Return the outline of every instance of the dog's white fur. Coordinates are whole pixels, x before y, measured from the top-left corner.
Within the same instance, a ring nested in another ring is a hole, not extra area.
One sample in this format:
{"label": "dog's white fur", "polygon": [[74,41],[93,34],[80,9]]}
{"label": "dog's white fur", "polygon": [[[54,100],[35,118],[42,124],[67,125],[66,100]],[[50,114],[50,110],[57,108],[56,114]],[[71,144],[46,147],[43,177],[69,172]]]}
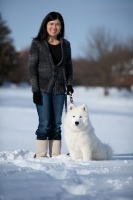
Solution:
{"label": "dog's white fur", "polygon": [[75,106],[72,104],[69,105],[64,125],[65,139],[70,155],[73,160],[82,159],[83,161],[98,160],[107,160],[111,159],[112,155],[112,149],[109,145],[105,144],[102,143],[97,137],[94,132],[94,128],[93,128],[89,119],[88,110],[87,106],[84,104],[80,106]]}

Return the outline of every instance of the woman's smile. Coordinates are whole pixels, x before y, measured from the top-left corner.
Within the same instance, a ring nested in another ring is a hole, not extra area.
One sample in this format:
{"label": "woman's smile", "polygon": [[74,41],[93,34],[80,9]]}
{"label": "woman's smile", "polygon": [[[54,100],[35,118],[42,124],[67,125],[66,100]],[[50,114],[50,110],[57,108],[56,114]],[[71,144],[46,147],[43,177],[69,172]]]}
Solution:
{"label": "woman's smile", "polygon": [[49,36],[56,37],[60,32],[61,28],[61,24],[59,20],[57,18],[56,20],[50,21],[47,23],[47,31],[49,35]]}

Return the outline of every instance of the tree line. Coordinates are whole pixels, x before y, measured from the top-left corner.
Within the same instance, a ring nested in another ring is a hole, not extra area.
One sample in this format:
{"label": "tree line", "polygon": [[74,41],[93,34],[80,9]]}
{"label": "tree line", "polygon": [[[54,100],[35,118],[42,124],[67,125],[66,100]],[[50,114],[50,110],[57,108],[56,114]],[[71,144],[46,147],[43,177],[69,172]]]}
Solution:
{"label": "tree line", "polygon": [[[93,86],[103,86],[105,90],[103,91],[106,96],[108,93],[108,88],[111,86],[121,87],[125,87],[130,90],[133,83],[133,38],[128,39],[124,42],[118,40],[115,34],[112,34],[103,27],[99,27],[91,31],[86,39],[86,47],[84,50],[85,54],[84,58],[78,58],[72,60],[74,69],[74,85],[82,85],[86,87]],[[17,53],[13,45],[13,41],[10,37],[11,30],[7,26],[5,22],[0,14],[0,84],[2,84],[4,80],[9,80],[17,84],[20,82],[24,81],[29,83],[28,70],[28,62],[29,48],[23,50]]]}

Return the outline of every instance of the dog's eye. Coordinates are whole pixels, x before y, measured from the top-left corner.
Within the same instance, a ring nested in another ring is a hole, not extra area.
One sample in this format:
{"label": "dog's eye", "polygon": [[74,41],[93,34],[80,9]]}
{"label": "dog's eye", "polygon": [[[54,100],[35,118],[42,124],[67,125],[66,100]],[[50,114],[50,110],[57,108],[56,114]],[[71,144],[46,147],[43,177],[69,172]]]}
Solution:
{"label": "dog's eye", "polygon": [[73,117],[75,117],[74,115]]}
{"label": "dog's eye", "polygon": [[82,118],[82,116],[79,117]]}

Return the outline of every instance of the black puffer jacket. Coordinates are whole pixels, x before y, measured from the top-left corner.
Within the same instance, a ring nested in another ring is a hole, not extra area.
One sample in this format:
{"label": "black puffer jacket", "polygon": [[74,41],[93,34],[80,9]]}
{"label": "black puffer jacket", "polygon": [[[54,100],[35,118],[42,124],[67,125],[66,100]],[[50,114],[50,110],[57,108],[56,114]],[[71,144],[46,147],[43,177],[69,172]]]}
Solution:
{"label": "black puffer jacket", "polygon": [[30,79],[30,82],[32,86],[32,90],[33,92],[40,91],[49,93],[51,92],[54,85],[55,85],[55,90],[56,94],[60,94],[65,92],[66,85],[72,85],[73,70],[72,66],[71,55],[71,51],[70,44],[67,40],[63,39],[61,39],[61,43],[62,57],[61,61],[55,66],[53,62],[52,55],[51,55],[47,41],[44,41],[41,43],[36,40],[33,40],[31,46],[29,54],[28,70]]}

